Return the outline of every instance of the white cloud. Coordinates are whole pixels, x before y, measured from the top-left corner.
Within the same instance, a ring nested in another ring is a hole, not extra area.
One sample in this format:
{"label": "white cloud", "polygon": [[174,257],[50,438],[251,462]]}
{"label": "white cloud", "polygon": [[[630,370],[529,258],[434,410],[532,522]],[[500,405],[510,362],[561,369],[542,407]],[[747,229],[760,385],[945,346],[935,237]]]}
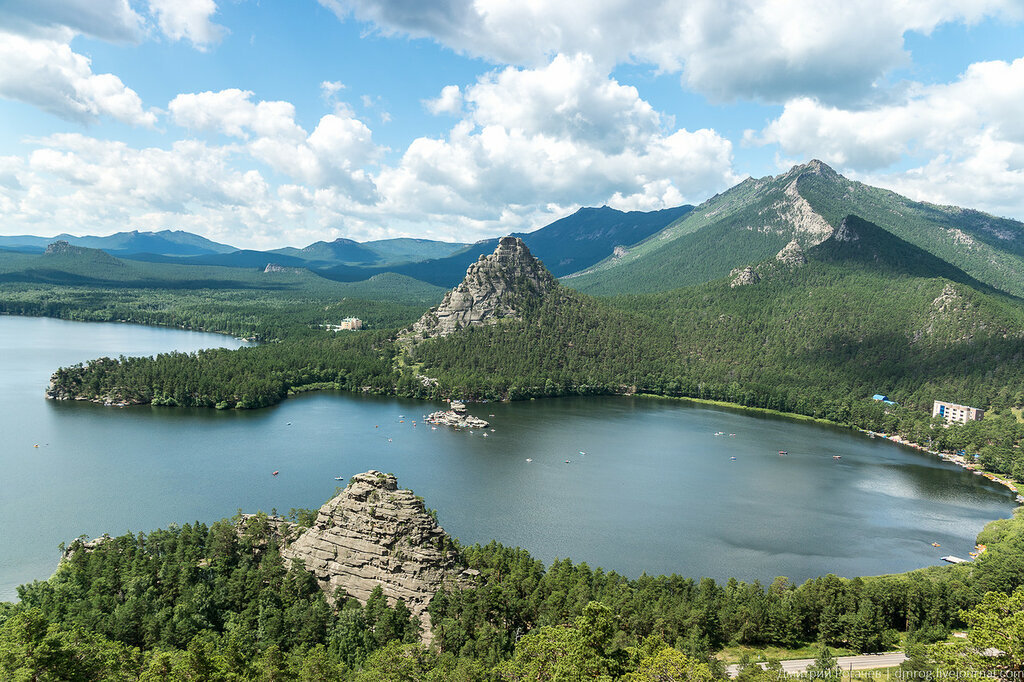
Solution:
{"label": "white cloud", "polygon": [[198,49],[205,50],[208,46],[220,41],[226,31],[225,27],[212,22],[211,18],[217,11],[217,6],[214,0],[148,0],[150,11],[155,17],[162,32],[169,38],[176,41],[187,39]]}
{"label": "white cloud", "polygon": [[486,76],[462,91],[467,112],[444,139],[418,138],[411,143],[396,167],[383,169],[376,178],[384,212],[412,220],[416,214],[468,220],[491,229],[533,216],[541,206],[597,205],[610,202],[648,209],[700,199],[739,180],[731,173],[731,143],[711,130],[668,130],[664,119],[632,88],[608,78],[588,56],[559,56],[541,69],[507,68]]}
{"label": "white cloud", "polygon": [[69,30],[112,42],[137,42],[142,38],[144,21],[130,6],[128,0],[4,0],[0,5],[0,24],[9,32],[38,37],[53,37]]}
{"label": "white cloud", "polygon": [[586,56],[559,56],[542,69],[505,68],[480,78],[476,83],[460,89],[464,116],[441,138],[417,138],[395,164],[382,167],[382,149],[374,143],[371,128],[343,108],[322,117],[310,133],[296,123],[294,106],[287,102],[258,100],[252,92],[237,90],[178,94],[168,105],[169,120],[213,139],[176,141],[166,149],[131,147],[79,135],[57,135],[34,141],[37,148],[8,174],[0,163],[0,181],[11,175],[18,185],[0,189],[6,229],[33,232],[32,225],[61,224],[68,231],[177,228],[249,247],[301,244],[326,235],[357,237],[417,236],[469,240],[538,227],[581,206],[609,203],[623,209],[653,209],[700,199],[739,180],[731,171],[731,144],[712,130],[678,130],[629,87],[614,81]]}
{"label": "white cloud", "polygon": [[[787,103],[781,115],[758,133],[748,130],[747,141],[757,144],[777,144],[786,157],[823,159],[868,182],[904,192],[913,198],[979,208],[1004,214],[1024,215],[1024,118],[1019,114],[1024,106],[1024,57],[1012,62],[993,61],[972,64],[954,83],[912,87],[901,102],[863,109],[842,109],[803,98]],[[912,168],[893,172],[884,170],[896,164]]]}
{"label": "white cloud", "polygon": [[438,98],[423,101],[426,108],[434,115],[446,114],[455,115],[461,113],[463,104],[462,93],[458,85],[448,85],[443,88]]}
{"label": "white cloud", "polygon": [[369,202],[373,195],[373,185],[364,167],[375,162],[381,150],[373,143],[371,130],[344,107],[337,107],[335,113],[323,116],[310,135],[296,123],[294,105],[283,101],[253,101],[253,92],[230,89],[217,92],[180,94],[169,103],[168,108],[174,123],[196,131],[217,132],[246,141],[245,148],[252,157],[295,180],[317,187],[333,186]]}
{"label": "white cloud", "polygon": [[334,99],[340,91],[345,89],[347,87],[340,81],[328,81],[326,80],[321,82],[320,87],[321,91],[321,95],[325,101],[330,102],[334,100]]}
{"label": "white cloud", "polygon": [[59,117],[80,122],[90,122],[101,116],[109,116],[133,125],[152,127],[156,121],[156,113],[144,109],[139,95],[113,74],[93,74],[89,58],[72,51],[68,43],[47,38],[32,38],[0,31],[0,96],[34,105]]}
{"label": "white cloud", "polygon": [[169,103],[168,108],[173,120],[177,124],[194,130],[218,132],[231,136],[247,139],[252,135],[288,139],[303,139],[306,133],[295,122],[295,110],[291,103],[283,101],[252,101],[253,92],[236,89],[227,89],[223,91],[180,94]]}
{"label": "white cloud", "polygon": [[909,63],[902,39],[908,31],[927,33],[947,21],[972,23],[997,13],[1019,18],[1023,12],[1019,0],[921,0],[916,2],[823,0],[794,2],[790,0],[656,0],[640,3],[629,0],[580,0],[570,3],[511,0],[441,0],[434,2],[359,0],[318,0],[344,19],[351,15],[378,26],[384,32],[431,38],[455,50],[501,62],[539,67],[557,53],[589,53],[605,69],[628,60],[642,61],[668,72],[680,72],[685,85],[718,99],[749,98],[777,101],[804,95],[835,101],[851,97],[870,98],[873,85],[890,70]]}

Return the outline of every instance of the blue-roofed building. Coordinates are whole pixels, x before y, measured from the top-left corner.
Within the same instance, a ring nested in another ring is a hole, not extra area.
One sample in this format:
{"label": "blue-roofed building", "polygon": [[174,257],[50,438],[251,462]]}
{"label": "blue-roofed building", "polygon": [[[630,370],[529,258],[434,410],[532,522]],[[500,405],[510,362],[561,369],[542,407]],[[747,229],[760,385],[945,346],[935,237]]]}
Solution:
{"label": "blue-roofed building", "polygon": [[889,399],[888,396],[881,394],[875,394],[873,397],[874,400],[883,402],[889,405],[896,405],[897,403]]}

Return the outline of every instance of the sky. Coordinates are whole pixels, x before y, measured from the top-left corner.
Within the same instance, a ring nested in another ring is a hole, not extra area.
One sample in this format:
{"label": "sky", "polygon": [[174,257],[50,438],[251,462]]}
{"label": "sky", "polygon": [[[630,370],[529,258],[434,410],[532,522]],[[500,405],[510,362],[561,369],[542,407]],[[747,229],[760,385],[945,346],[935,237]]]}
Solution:
{"label": "sky", "polygon": [[416,237],[464,242],[536,229],[587,205],[646,211],[702,201],[750,176],[772,175],[817,157],[847,176],[925,201],[969,207],[1024,220],[1024,0],[574,0],[0,0],[0,235],[110,234],[118,231],[180,229],[243,248],[303,246],[317,240]]}

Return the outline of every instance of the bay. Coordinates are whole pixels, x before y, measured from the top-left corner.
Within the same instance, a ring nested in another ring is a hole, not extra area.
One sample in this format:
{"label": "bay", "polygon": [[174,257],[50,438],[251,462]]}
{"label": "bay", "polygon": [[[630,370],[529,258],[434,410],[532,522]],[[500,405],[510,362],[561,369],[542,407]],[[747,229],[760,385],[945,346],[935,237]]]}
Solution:
{"label": "bay", "polygon": [[665,400],[617,397],[589,397],[471,405],[471,412],[490,421],[494,430],[457,431],[423,424],[421,416],[442,406],[418,401],[320,392],[296,396],[275,407],[254,411],[222,411],[143,406],[119,408],[44,400],[49,375],[56,367],[104,355],[143,354],[241,344],[229,337],[131,325],[81,323],[39,318],[0,317],[0,515],[0,599],[14,599],[16,585],[51,575],[59,557],[58,545],[81,535],[146,531],[173,523],[214,521],[237,512],[320,506],[350,475],[373,468],[397,474],[400,484],[425,497],[447,531],[467,543],[491,541],[522,546],[547,563],[560,556],[629,575],[666,573],[766,581],[783,574],[796,581],[831,572],[850,577],[903,571],[938,563],[946,553],[966,557],[980,528],[991,519],[1009,516],[1014,505],[1010,491],[928,455],[851,431],[817,424]]}

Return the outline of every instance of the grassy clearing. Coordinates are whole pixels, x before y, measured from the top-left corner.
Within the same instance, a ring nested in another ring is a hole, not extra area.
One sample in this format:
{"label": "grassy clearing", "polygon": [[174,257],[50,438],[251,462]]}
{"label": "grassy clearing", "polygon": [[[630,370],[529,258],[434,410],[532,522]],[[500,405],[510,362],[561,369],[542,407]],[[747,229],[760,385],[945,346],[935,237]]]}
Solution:
{"label": "grassy clearing", "polygon": [[798,421],[805,421],[826,424],[843,427],[848,427],[848,425],[825,419],[812,417],[807,415],[786,412],[765,408],[751,407],[729,402],[688,397],[667,396],[643,393],[637,393],[636,396],[641,397],[668,400],[673,400],[723,407],[740,411],[778,416]]}
{"label": "grassy clearing", "polygon": [[[748,656],[749,660],[755,662],[764,661],[770,658],[780,660],[803,659],[814,659],[820,654],[820,644],[812,643],[802,647],[796,648],[768,647],[754,647],[743,645],[733,645],[725,647],[717,654],[718,658],[728,664],[740,663],[744,655]],[[838,647],[829,647],[833,656],[857,655],[854,651]]]}

